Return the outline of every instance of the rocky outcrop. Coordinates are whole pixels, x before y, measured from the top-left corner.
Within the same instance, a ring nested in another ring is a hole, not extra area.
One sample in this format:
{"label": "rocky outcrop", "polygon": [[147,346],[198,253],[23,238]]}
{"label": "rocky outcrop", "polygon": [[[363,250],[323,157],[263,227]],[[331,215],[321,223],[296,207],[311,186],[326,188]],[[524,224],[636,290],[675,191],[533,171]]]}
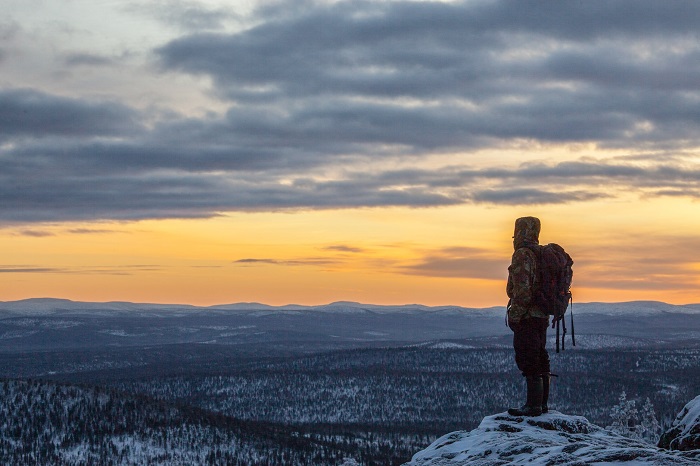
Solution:
{"label": "rocky outcrop", "polygon": [[691,401],[680,411],[667,432],[662,435],[659,441],[659,447],[672,450],[686,451],[695,450],[700,450],[700,396],[697,397]]}
{"label": "rocky outcrop", "polygon": [[470,432],[460,431],[448,434],[438,439],[423,451],[417,453],[405,466],[489,466],[512,465],[549,466],[558,465],[581,466],[593,464],[638,465],[700,465],[700,451],[691,452],[669,451],[613,433],[591,423],[585,417],[564,415],[554,410],[537,417],[516,417],[503,413],[485,417],[478,428]]}

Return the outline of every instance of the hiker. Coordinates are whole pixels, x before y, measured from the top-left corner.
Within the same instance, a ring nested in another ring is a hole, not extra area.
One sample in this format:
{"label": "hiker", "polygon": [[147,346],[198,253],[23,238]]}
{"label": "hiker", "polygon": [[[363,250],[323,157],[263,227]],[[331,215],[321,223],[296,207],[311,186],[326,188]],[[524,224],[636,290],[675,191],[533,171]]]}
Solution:
{"label": "hiker", "polygon": [[507,314],[507,322],[513,333],[513,344],[517,366],[526,380],[527,396],[525,404],[519,408],[508,408],[508,414],[519,416],[537,416],[548,411],[548,405],[550,374],[550,362],[546,346],[546,336],[549,319],[545,310],[535,303],[533,292],[538,284],[537,258],[535,252],[528,246],[539,245],[540,219],[533,217],[523,217],[516,220],[513,240],[514,250],[507,283],[507,294],[510,299]]}

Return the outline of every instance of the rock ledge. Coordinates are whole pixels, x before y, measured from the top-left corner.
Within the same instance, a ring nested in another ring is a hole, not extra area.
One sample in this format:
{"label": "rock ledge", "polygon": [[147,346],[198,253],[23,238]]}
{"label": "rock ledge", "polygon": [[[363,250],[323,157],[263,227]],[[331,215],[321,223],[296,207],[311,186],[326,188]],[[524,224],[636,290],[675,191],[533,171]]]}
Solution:
{"label": "rock ledge", "polygon": [[543,466],[564,465],[575,466],[611,464],[620,465],[700,465],[700,451],[685,452],[664,450],[645,443],[615,434],[591,423],[585,417],[565,415],[556,411],[551,412],[537,417],[516,417],[503,413],[485,417],[478,428],[470,432],[459,431],[448,434],[438,439],[423,451],[417,453],[405,466],[485,466],[518,465]]}
{"label": "rock ledge", "polygon": [[700,396],[697,397],[685,405],[679,413],[668,431],[662,435],[659,443],[659,447],[675,450],[687,451],[700,449]]}

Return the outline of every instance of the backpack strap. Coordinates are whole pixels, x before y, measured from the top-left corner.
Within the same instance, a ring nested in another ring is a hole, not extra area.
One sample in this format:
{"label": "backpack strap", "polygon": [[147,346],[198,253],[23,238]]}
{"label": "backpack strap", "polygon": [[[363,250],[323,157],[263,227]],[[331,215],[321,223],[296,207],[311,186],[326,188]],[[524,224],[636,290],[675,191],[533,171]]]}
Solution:
{"label": "backpack strap", "polygon": [[574,329],[573,308],[573,297],[574,296],[570,295],[570,303],[571,309],[570,313],[571,323],[571,328],[572,346],[575,346],[575,333]]}
{"label": "backpack strap", "polygon": [[541,265],[542,263],[542,253],[544,246],[537,244],[529,244],[524,246],[522,246],[533,252],[535,259],[535,281],[532,285],[532,290],[533,298],[539,291],[541,286],[542,280],[542,275],[541,277],[542,269]]}

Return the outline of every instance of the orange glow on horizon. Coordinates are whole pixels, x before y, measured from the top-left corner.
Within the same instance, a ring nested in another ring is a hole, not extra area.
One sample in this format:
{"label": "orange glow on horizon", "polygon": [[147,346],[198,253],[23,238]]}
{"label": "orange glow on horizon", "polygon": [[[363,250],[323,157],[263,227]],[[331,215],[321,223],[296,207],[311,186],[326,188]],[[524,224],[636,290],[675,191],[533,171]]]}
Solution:
{"label": "orange glow on horizon", "polygon": [[[699,264],[690,262],[689,249],[678,246],[693,236],[694,220],[680,222],[676,203],[676,215],[666,210],[653,219],[643,217],[650,205],[608,205],[601,202],[574,209],[570,205],[532,209],[467,206],[426,209],[393,208],[244,214],[232,214],[206,220],[168,220],[127,223],[59,224],[0,230],[4,253],[0,291],[3,301],[40,297],[54,297],[85,301],[122,301],[208,305],[236,302],[260,302],[273,305],[296,304],[318,305],[340,300],[380,304],[458,305],[468,307],[504,306],[507,271],[512,250],[512,224],[521,215],[538,215],[543,222],[542,242],[559,242],[575,257],[574,294],[576,302],[654,300],[677,304],[700,302],[697,274]],[[679,245],[649,248],[649,242],[662,245],[677,236]],[[677,222],[673,227],[659,228],[657,220]],[[658,270],[658,261],[665,261],[664,270]],[[687,205],[688,213],[696,206]]]}

